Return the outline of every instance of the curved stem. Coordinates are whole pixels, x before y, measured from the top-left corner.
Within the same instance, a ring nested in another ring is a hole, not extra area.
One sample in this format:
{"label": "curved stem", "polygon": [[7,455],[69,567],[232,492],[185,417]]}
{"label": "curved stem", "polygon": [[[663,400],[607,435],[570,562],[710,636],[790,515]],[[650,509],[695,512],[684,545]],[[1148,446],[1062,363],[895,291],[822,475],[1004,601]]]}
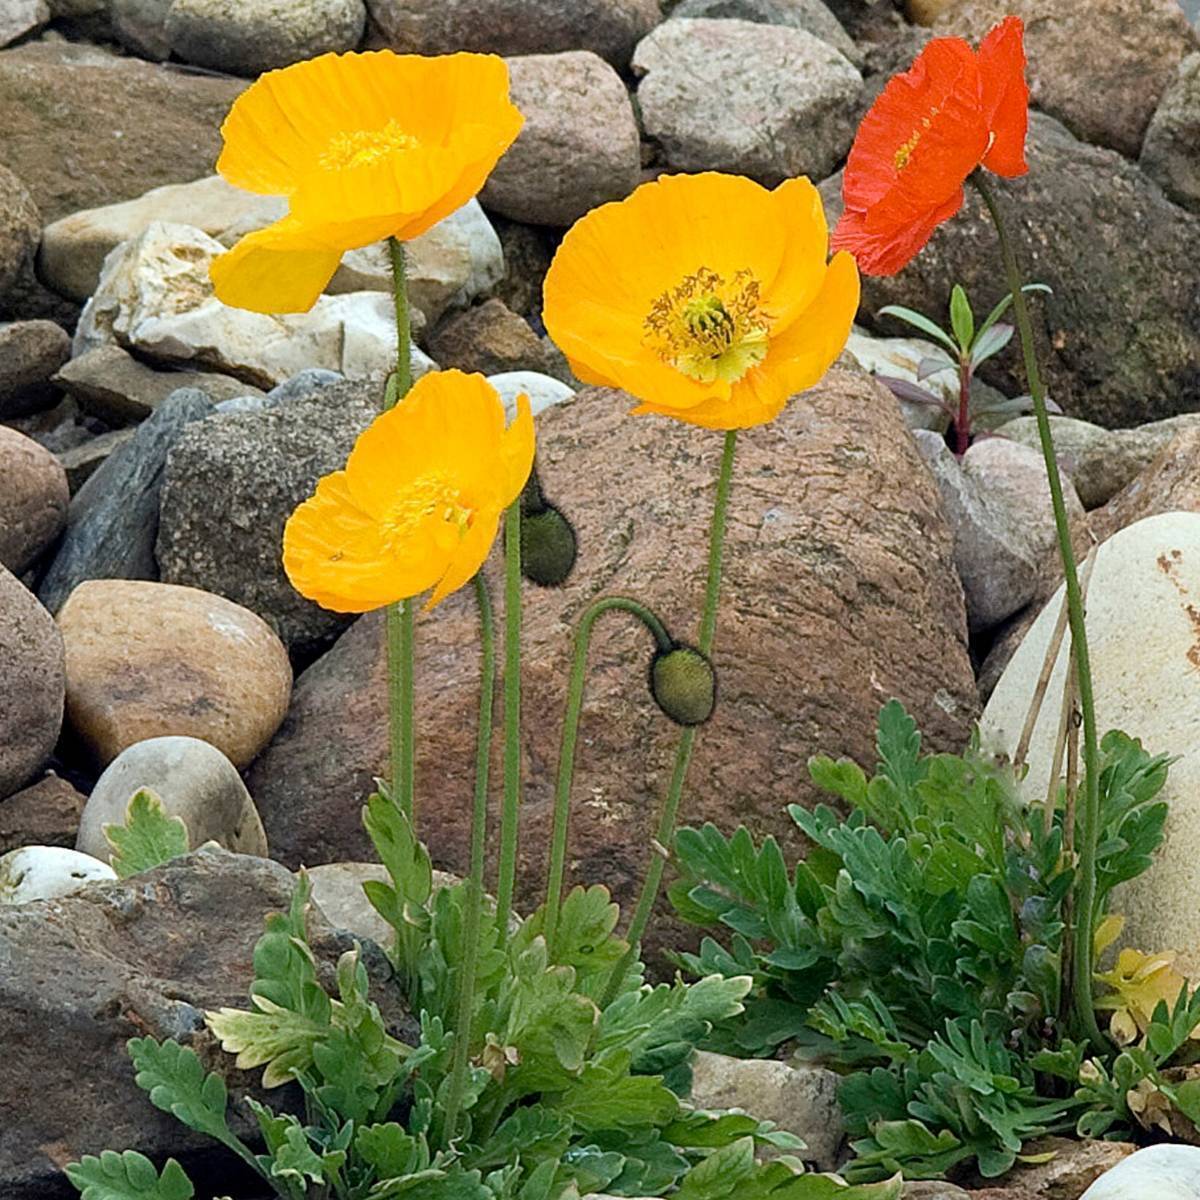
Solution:
{"label": "curved stem", "polygon": [[576,743],[584,691],[587,657],[593,629],[600,616],[609,611],[624,611],[638,618],[649,630],[661,652],[668,650],[674,645],[665,627],[656,615],[644,605],[625,597],[616,596],[602,598],[592,603],[584,612],[577,626],[559,759],[543,932],[552,955],[562,894]]}
{"label": "curved stem", "polygon": [[459,1001],[451,1073],[445,1108],[445,1140],[447,1147],[454,1142],[466,1083],[478,961],[482,910],[485,900],[483,884],[486,837],[488,782],[495,672],[495,638],[491,601],[482,575],[476,575],[475,586],[480,618],[481,648],[481,691],[476,750],[476,771],[467,900],[463,935],[464,943],[460,974]]}
{"label": "curved stem", "polygon": [[506,942],[515,885],[521,799],[521,762],[520,758],[522,577],[521,572],[521,502],[519,497],[508,508],[505,518],[505,582],[504,759],[504,793],[501,823],[497,896],[497,922],[501,944]]}
{"label": "curved stem", "polygon": [[[413,603],[410,598],[388,607],[386,621],[391,793],[415,830],[415,741],[414,736]],[[397,366],[387,384],[383,406],[386,411],[408,392],[411,386],[411,328],[406,286],[404,245],[395,238],[389,238],[389,244],[393,281],[393,294],[397,331]]]}
{"label": "curved stem", "polygon": [[[655,903],[673,836],[683,789],[697,733],[697,727],[687,727],[681,735],[671,779],[658,824],[650,862],[626,937],[629,947],[609,978],[600,1007],[604,1008],[616,997],[626,974],[640,952],[640,944]],[[714,641],[723,562],[723,552],[737,436],[736,430],[726,431],[711,525],[707,583],[698,648],[706,657],[710,656]]]}
{"label": "curved stem", "polygon": [[1107,1046],[1096,1020],[1092,992],[1092,944],[1095,916],[1096,880],[1096,858],[1100,816],[1099,753],[1094,695],[1083,603],[1063,491],[1033,339],[1033,333],[1018,266],[1001,214],[988,184],[977,171],[972,177],[995,225],[1022,347],[1025,368],[1047,474],[1064,576],[1071,644],[1083,722],[1084,791],[1079,823],[1078,862],[1074,899],[1075,912],[1073,990],[1074,1009],[1083,1034],[1099,1048]]}

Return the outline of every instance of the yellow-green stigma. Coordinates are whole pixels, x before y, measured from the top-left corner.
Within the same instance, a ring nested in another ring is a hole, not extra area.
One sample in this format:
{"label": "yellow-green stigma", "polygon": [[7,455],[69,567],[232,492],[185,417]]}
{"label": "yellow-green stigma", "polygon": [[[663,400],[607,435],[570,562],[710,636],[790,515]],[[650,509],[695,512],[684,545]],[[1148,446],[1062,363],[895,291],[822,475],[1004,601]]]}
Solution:
{"label": "yellow-green stigma", "polygon": [[719,274],[704,266],[661,295],[654,303],[644,323],[646,341],[665,362],[696,381],[707,384],[720,380],[733,384],[767,357],[768,325],[760,304],[759,283],[748,270],[738,271],[728,282]]}
{"label": "yellow-green stigma", "polygon": [[340,132],[331,139],[319,160],[320,166],[327,170],[337,170],[368,165],[398,152],[413,149],[418,145],[417,139],[404,131],[393,117],[381,129]]}

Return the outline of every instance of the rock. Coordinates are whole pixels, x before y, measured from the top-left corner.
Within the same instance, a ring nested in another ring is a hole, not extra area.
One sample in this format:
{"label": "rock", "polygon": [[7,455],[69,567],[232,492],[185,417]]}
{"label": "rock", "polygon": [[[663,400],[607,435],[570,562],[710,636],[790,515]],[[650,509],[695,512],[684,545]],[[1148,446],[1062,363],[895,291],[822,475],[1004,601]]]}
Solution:
{"label": "rock", "polygon": [[[999,438],[976,441],[959,461],[940,434],[919,430],[914,436],[939,488],[954,538],[955,561],[965,593],[969,626],[975,632],[991,629],[1024,607],[1036,594],[1040,564],[1056,548],[1056,534],[1045,467],[1039,451]],[[1070,515],[1082,519],[1084,510],[1069,489]]]}
{"label": "rock", "polygon": [[60,326],[48,320],[31,320],[0,324],[0,420],[28,414],[52,406],[55,394],[48,384],[52,376],[70,355],[70,338]]}
{"label": "rock", "polygon": [[904,1186],[903,1194],[904,1200],[970,1200],[973,1194],[943,1180],[907,1182]]}
{"label": "rock", "polygon": [[[1028,1153],[1033,1162],[1019,1162],[1004,1176],[1000,1186],[969,1192],[971,1200],[1076,1200],[1098,1177],[1134,1152],[1137,1148],[1128,1142],[1108,1141],[1061,1136],[1038,1138],[1023,1148],[1022,1158]],[[1048,1156],[1048,1161],[1037,1162],[1041,1156]]]}
{"label": "rock", "polygon": [[101,580],[80,583],[56,618],[66,646],[66,718],[96,761],[105,766],[127,747],[150,738],[174,735],[200,738],[222,751],[239,769],[247,766],[275,732],[286,714],[293,676],[285,648],[268,626],[254,614],[222,598],[195,589],[145,581]]}
{"label": "rock", "polygon": [[[1125,942],[1147,951],[1179,950],[1179,970],[1192,977],[1200,966],[1200,859],[1196,849],[1200,835],[1200,756],[1193,737],[1200,710],[1198,617],[1195,598],[1200,592],[1200,513],[1167,513],[1128,525],[1099,547],[1088,596],[1087,621],[1099,730],[1120,729],[1140,739],[1150,752],[1177,755],[1161,798],[1169,804],[1166,839],[1151,870],[1120,888],[1113,907],[1126,915]],[[1019,736],[1061,602],[1061,588],[1042,611],[1004,671],[983,714],[981,729],[986,745],[1011,753]],[[1059,715],[1068,648],[1064,644],[1034,733],[1024,787],[1028,796],[1044,797]]]}
{"label": "rock", "polygon": [[524,319],[515,314],[500,300],[493,298],[480,305],[450,317],[428,336],[425,347],[444,369],[453,368],[490,375],[508,371],[538,371],[548,362],[546,347]]}
{"label": "rock", "polygon": [[683,0],[671,12],[672,18],[730,18],[802,29],[830,44],[858,67],[861,55],[854,41],[822,0]]}
{"label": "rock", "polygon": [[552,231],[496,217],[496,231],[502,246],[505,270],[503,278],[494,290],[496,296],[504,302],[511,310],[528,319],[540,321],[543,283],[555,250],[556,240]]}
{"label": "rock", "polygon": [[37,208],[26,186],[12,171],[0,165],[0,294],[4,294],[30,264],[36,251],[40,233],[41,219]]}
{"label": "rock", "polygon": [[[1105,504],[1130,483],[1178,434],[1200,428],[1200,414],[1185,413],[1178,416],[1126,429],[1107,430],[1087,422],[1060,416],[1051,417],[1052,431],[1060,464],[1069,472],[1085,509],[1095,509]],[[1036,449],[1040,448],[1035,418],[1027,415],[1008,422],[998,431],[1002,436]]]}
{"label": "rock", "polygon": [[132,426],[99,435],[59,453],[58,457],[66,473],[70,491],[73,496],[93,473],[121,446],[132,439],[136,431]]}
{"label": "rock", "polygon": [[[202,1011],[227,1006],[245,1008],[252,977],[252,951],[268,914],[287,910],[296,883],[286,869],[268,861],[207,849],[127,881],[91,887],[64,900],[0,909],[0,1036],[6,1051],[0,1063],[0,1089],[21,1119],[8,1124],[0,1150],[0,1192],[14,1199],[62,1194],[62,1164],[109,1147],[135,1147],[159,1162],[172,1154],[209,1175],[218,1193],[232,1187],[227,1153],[153,1106],[135,1083],[125,1044],[131,1036],[174,1037],[194,1047],[208,1070],[220,1070],[229,1083],[231,1127],[243,1137],[255,1127],[243,1100],[262,1072],[234,1072],[232,1060],[203,1028]],[[372,982],[372,998],[380,1004],[391,1033],[412,1041],[412,1024],[383,978],[383,963],[365,955]],[[332,963],[350,945],[336,936],[318,912],[309,910],[309,934],[323,984],[332,985]],[[280,1092],[265,1096],[255,1086],[254,1095],[278,1107]],[[30,1037],[31,1012],[36,1013],[37,1037]]]}
{"label": "rock", "polygon": [[71,895],[91,883],[115,880],[116,874],[108,864],[75,850],[56,846],[31,845],[14,850],[0,857],[0,905],[19,905]]}
{"label": "rock", "polygon": [[431,55],[464,50],[514,55],[590,50],[619,67],[626,66],[636,43],[662,19],[658,0],[368,0],[369,12],[391,47],[399,51]]}
{"label": "rock", "polygon": [[[1025,279],[1051,285],[1054,295],[1036,295],[1030,300],[1040,361],[1052,397],[1070,415],[1110,427],[1130,426],[1200,407],[1200,369],[1196,366],[1200,334],[1200,309],[1190,299],[1200,285],[1200,218],[1175,206],[1137,168],[1112,151],[1079,143],[1053,119],[1033,112],[1028,145],[1029,175],[1013,182],[992,179]],[[893,277],[863,277],[863,313],[872,313],[888,303],[900,303],[926,313],[945,313],[953,283],[964,285],[977,311],[987,311],[1003,292],[995,233],[975,189],[968,189],[964,210],[940,227],[915,262]],[[1016,347],[984,365],[984,378],[1009,396],[1026,392]],[[820,187],[831,226],[842,211],[839,175]]]}
{"label": "rock", "polygon": [[[735,474],[726,577],[715,651],[723,700],[698,742],[683,809],[684,823],[731,822],[730,803],[758,836],[774,830],[791,856],[799,842],[778,797],[812,802],[803,764],[817,751],[871,762],[878,707],[895,695],[911,707],[933,747],[959,748],[974,714],[974,682],[966,654],[965,612],[939,499],[889,395],[861,375],[834,370],[820,387],[797,398],[777,421],[745,437]],[[565,509],[579,534],[580,568],[562,589],[525,589],[525,821],[520,900],[540,897],[572,632],[582,610],[598,594],[629,593],[651,603],[678,637],[695,637],[703,583],[719,437],[666,420],[629,417],[629,396],[590,389],[538,416],[539,468],[546,492]],[[357,813],[388,761],[381,613],[362,618],[297,680],[289,716],[248,777],[277,856],[288,864],[354,860],[372,856]],[[637,889],[678,735],[658,714],[643,686],[650,647],[641,629],[617,618],[597,626],[577,772],[571,850],[571,878],[605,883],[624,904]],[[475,601],[462,591],[417,623],[417,686],[423,716],[417,767],[421,830],[438,866],[453,870],[465,863],[478,666]],[[664,915],[654,926],[660,937],[671,927]],[[235,544],[230,559],[254,557]]]}
{"label": "rock", "polygon": [[173,0],[165,18],[165,34],[172,51],[185,61],[223,72],[253,77],[270,69],[280,68],[323,53],[355,50],[364,32],[366,13],[363,0]]}
{"label": "rock", "polygon": [[[873,337],[855,325],[846,344],[844,356],[869,374],[897,378],[920,386],[953,407],[957,407],[959,396],[957,372],[950,366],[923,379],[918,379],[919,366],[936,348],[934,344],[917,338],[897,337]],[[903,400],[897,400],[910,429],[929,429],[944,433],[949,425],[949,419],[943,411]]]}
{"label": "rock", "polygon": [[[306,868],[311,883],[313,900],[334,928],[347,930],[356,937],[367,937],[383,947],[390,947],[394,938],[393,931],[367,900],[362,885],[367,880],[389,881],[388,871],[379,862],[373,861],[332,863]],[[435,891],[458,882],[457,876],[434,870],[433,885]]]}
{"label": "rock", "polygon": [[112,851],[102,830],[105,824],[123,824],[130,799],[143,787],[154,791],[162,801],[165,811],[184,820],[193,850],[212,840],[231,851],[265,857],[269,850],[259,816],[236,768],[222,752],[205,741],[187,736],[152,737],[126,748],[107,766],[90,795],[81,816],[75,847],[108,863]]}
{"label": "rock", "polygon": [[215,403],[235,397],[263,394],[256,388],[223,374],[180,370],[159,371],[145,365],[119,346],[109,342],[66,362],[53,381],[74,397],[82,409],[95,415],[110,425],[121,425],[144,420],[170,395],[182,388],[200,390]]}
{"label": "rock", "polygon": [[55,613],[78,584],[88,579],[153,579],[157,576],[154,549],[164,466],[170,449],[187,425],[210,416],[213,405],[203,393],[184,389],[169,397],[123,446],[118,447],[90,477],[70,502],[66,533],[53,562],[39,588],[39,598]]}
{"label": "rock", "polygon": [[1194,1200],[1200,1196],[1200,1147],[1166,1143],[1145,1148],[1130,1155],[1094,1182],[1080,1200]]}
{"label": "rock", "polygon": [[488,376],[488,381],[496,390],[504,401],[510,420],[516,411],[516,399],[520,394],[529,398],[532,414],[536,415],[548,408],[572,398],[576,393],[570,386],[557,379],[533,371],[511,371]]}
{"label": "rock", "polygon": [[283,527],[295,507],[311,495],[320,476],[343,467],[356,438],[379,411],[381,388],[373,384],[348,381],[258,412],[224,413],[181,437],[170,456],[162,499],[157,554],[163,581],[197,587],[226,597],[263,617],[292,649],[304,652],[318,647],[346,625],[346,618],[320,608],[295,592],[282,569],[281,552]]}
{"label": "rock", "polygon": [[20,847],[32,845],[74,847],[80,816],[86,800],[70,783],[51,772],[43,778],[0,802],[0,856]]}
{"label": "rock", "polygon": [[1197,468],[1197,452],[1200,448],[1200,427],[1194,427],[1180,432],[1168,443],[1154,460],[1106,505],[1091,514],[1089,525],[1093,537],[1101,543],[1114,533],[1148,517],[1174,512],[1200,512],[1200,472]]}
{"label": "rock", "polygon": [[5,682],[0,691],[0,799],[10,796],[26,784],[53,752],[62,723],[64,690],[63,639],[49,614],[13,575],[0,566],[0,678]]}
{"label": "rock", "polygon": [[[1174,78],[1181,60],[1199,44],[1176,0],[1078,0],[1049,9],[1037,0],[962,0],[947,7],[934,25],[937,35],[959,35],[977,44],[989,29],[1009,14],[1024,18],[1031,100],[1038,108],[1061,121],[1079,139],[1116,149],[1132,159],[1137,157],[1148,124],[1160,98]],[[1104,104],[1095,103],[1097,95],[1104,95]]]}
{"label": "rock", "polygon": [[141,234],[155,221],[193,226],[229,247],[246,233],[273,223],[287,213],[287,203],[283,197],[256,195],[234,187],[218,176],[210,175],[194,181],[155,188],[133,199],[72,213],[49,224],[43,232],[38,258],[39,278],[61,294],[83,303],[96,291],[105,258],[118,245]]}
{"label": "rock", "polygon": [[[488,294],[505,274],[504,255],[496,233],[478,201],[474,198],[419,237],[406,244],[406,281],[410,306],[429,324],[439,319],[448,309],[465,307],[477,298]],[[328,288],[330,295],[356,291],[382,291],[391,294],[393,284],[390,252],[384,242],[348,252]]]}
{"label": "rock", "polygon": [[1178,204],[1195,212],[1200,212],[1200,156],[1196,149],[1200,142],[1200,53],[1193,53],[1181,62],[1176,78],[1165,91],[1147,129],[1139,161],[1143,170],[1162,187],[1168,196]]}
{"label": "rock", "polygon": [[69,494],[65,472],[55,456],[31,439],[0,424],[0,479],[4,480],[0,493],[0,565],[19,575],[36,562],[62,531],[66,523]]}
{"label": "rock", "polygon": [[0,14],[0,48],[7,46],[21,37],[37,31],[50,20],[50,11],[45,0],[6,0],[5,7]]}
{"label": "rock", "polygon": [[637,98],[646,135],[659,143],[670,168],[681,171],[716,170],[744,174],[771,188],[800,173],[821,181],[833,171],[849,150],[855,131],[862,80],[856,68],[830,44],[803,30],[736,20],[674,19],[665,22],[639,44],[632,65],[640,77]]}
{"label": "rock", "polygon": [[[396,330],[392,299],[378,292],[362,292],[333,297],[322,296],[307,313],[270,315],[225,306],[213,296],[208,265],[225,247],[193,227],[155,222],[136,238],[121,245],[107,257],[98,289],[85,308],[73,342],[76,356],[113,342],[166,363],[210,368],[268,390],[307,366],[321,366],[354,378],[387,373],[394,366]],[[432,368],[432,362],[414,345],[412,354],[414,378]]]}
{"label": "rock", "polygon": [[941,14],[950,9],[956,4],[957,0],[904,0],[904,8],[908,19],[920,25],[927,26],[932,25]]}
{"label": "rock", "polygon": [[793,1066],[781,1061],[766,1059],[741,1059],[699,1050],[693,1055],[691,1101],[697,1109],[717,1111],[735,1108],[767,1121],[801,1138],[807,1146],[797,1156],[816,1165],[819,1171],[832,1171],[838,1162],[845,1129],[837,1097],[839,1076],[828,1069],[806,1065]]}
{"label": "rock", "polygon": [[171,46],[166,31],[166,19],[173,0],[108,0],[112,33],[125,48],[142,57],[159,63],[170,58]]}
{"label": "rock", "polygon": [[84,209],[141,195],[156,186],[192,180],[211,171],[221,147],[219,126],[245,82],[216,76],[169,70],[132,58],[118,57],[89,45],[41,42],[0,53],[0,161],[23,179],[46,223]]}
{"label": "rock", "polygon": [[480,196],[483,206],[513,219],[539,225],[568,226],[597,205],[626,197],[638,184],[641,164],[638,128],[628,94],[616,71],[594,52],[578,50],[554,54],[531,55],[509,59],[511,98],[526,118],[523,130],[493,171]]}

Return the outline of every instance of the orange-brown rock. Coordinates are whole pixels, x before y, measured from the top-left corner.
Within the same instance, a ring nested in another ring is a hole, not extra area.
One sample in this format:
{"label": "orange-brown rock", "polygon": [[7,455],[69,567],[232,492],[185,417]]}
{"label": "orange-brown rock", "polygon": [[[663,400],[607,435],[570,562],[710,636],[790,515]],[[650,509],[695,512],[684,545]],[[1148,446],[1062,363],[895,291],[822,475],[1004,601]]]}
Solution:
{"label": "orange-brown rock", "polygon": [[287,653],[276,635],[258,616],[228,600],[194,588],[134,580],[92,580],[78,585],[57,616],[66,649],[68,722],[101,766],[110,763],[123,749],[146,739],[164,736],[198,737],[219,749],[237,766],[245,768],[277,729],[287,709],[292,679]]}
{"label": "orange-brown rock", "polygon": [[[781,834],[791,855],[800,844],[784,806],[813,799],[805,761],[817,751],[873,762],[877,711],[893,695],[912,709],[933,748],[959,747],[977,711],[967,651],[964,603],[938,495],[889,393],[861,374],[835,370],[820,387],[795,399],[777,423],[741,434],[732,498],[725,575],[715,654],[720,686],[716,715],[701,731],[683,806],[683,819]],[[581,552],[575,574],[561,590],[525,589],[523,758],[524,796],[519,908],[540,899],[573,627],[588,603],[601,594],[628,593],[653,606],[678,638],[695,639],[704,586],[708,528],[722,435],[657,418],[628,416],[629,399],[619,393],[591,389],[538,417],[542,485],[576,524]],[[288,719],[248,776],[275,854],[290,865],[371,857],[358,812],[376,777],[388,773],[382,618],[364,617],[299,679]],[[678,736],[647,696],[649,638],[626,618],[605,616],[593,641],[577,762],[569,868],[573,880],[602,881],[625,903],[638,886]],[[417,623],[418,824],[438,866],[461,870],[466,856],[478,687],[477,618],[468,588]],[[498,724],[493,769],[500,765]]]}

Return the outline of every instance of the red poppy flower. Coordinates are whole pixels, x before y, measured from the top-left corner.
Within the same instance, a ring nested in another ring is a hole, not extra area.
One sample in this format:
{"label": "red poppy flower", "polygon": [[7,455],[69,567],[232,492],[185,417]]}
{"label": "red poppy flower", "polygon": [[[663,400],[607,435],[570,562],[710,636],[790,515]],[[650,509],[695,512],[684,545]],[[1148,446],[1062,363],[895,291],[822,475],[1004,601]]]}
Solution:
{"label": "red poppy flower", "polygon": [[962,205],[964,180],[980,165],[1000,175],[1012,177],[1027,172],[1024,150],[1028,117],[1028,89],[1024,76],[1023,23],[1011,15],[990,31],[976,52],[960,38],[938,38],[929,42],[908,71],[891,79],[863,120],[850,153],[843,179],[844,212],[830,240],[833,248],[850,250],[864,274],[894,275],[920,251],[939,224],[956,213]]}

